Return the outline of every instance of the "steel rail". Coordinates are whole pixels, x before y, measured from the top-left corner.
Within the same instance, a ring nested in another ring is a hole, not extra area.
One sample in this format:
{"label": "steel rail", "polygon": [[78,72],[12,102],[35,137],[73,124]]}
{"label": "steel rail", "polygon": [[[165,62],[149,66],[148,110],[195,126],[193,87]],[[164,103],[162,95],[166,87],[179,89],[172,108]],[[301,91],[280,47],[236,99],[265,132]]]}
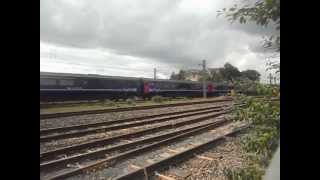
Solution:
{"label": "steel rail", "polygon": [[158,132],[164,129],[170,129],[178,127],[183,127],[181,126],[192,124],[206,120],[212,118],[231,112],[230,108],[229,110],[224,111],[213,114],[184,121],[173,124],[167,124],[156,127],[153,127],[142,130],[116,136],[93,141],[75,145],[65,147],[54,150],[41,153],[40,154],[40,162],[42,162],[53,158],[58,155],[65,154],[75,151],[102,146],[107,144],[110,143],[118,141],[122,139],[130,138],[144,135],[152,133]]}
{"label": "steel rail", "polygon": [[156,162],[144,167],[131,172],[117,177],[116,180],[135,180],[148,179],[149,176],[153,175],[152,171],[153,172],[154,172],[159,169],[163,169],[165,167],[169,166],[170,164],[180,162],[190,157],[194,156],[195,152],[197,152],[201,150],[210,147],[208,146],[217,145],[219,141],[220,142],[224,140],[226,136],[234,135],[235,134],[247,128],[246,126],[245,126],[240,129],[235,130],[224,135],[215,138],[209,141],[196,146],[185,150],[178,153],[172,156],[166,158],[157,162]]}
{"label": "steel rail", "polygon": [[194,112],[202,110],[207,110],[211,109],[225,107],[230,105],[225,104],[225,105],[218,106],[214,106],[202,108],[193,109],[189,110],[182,111],[178,111],[167,113],[156,114],[152,115],[148,115],[139,117],[135,117],[117,120],[113,120],[100,122],[92,123],[77,125],[63,127],[49,128],[44,129],[40,129],[40,135],[46,135],[52,133],[57,133],[67,131],[83,129],[95,127],[104,126],[115,124],[125,123],[128,122],[141,120],[159,117],[165,116],[174,115],[185,113]]}
{"label": "steel rail", "polygon": [[199,133],[203,133],[203,132],[211,129],[218,126],[223,122],[225,121],[217,121],[216,123],[203,127],[194,130],[178,135],[174,136],[164,140],[145,146],[141,148],[135,149],[113,156],[94,162],[79,168],[58,174],[48,178],[48,179],[52,180],[63,179],[80,174],[87,171],[107,164],[108,163],[117,161],[118,162],[125,159],[129,158],[133,156],[145,153],[159,147],[178,141],[182,139]]}
{"label": "steel rail", "polygon": [[[123,150],[129,148],[135,147],[142,144],[153,142],[163,139],[172,137],[176,135],[180,134],[199,128],[207,126],[211,124],[214,124],[216,122],[212,122],[201,125],[187,128],[180,130],[167,133],[151,137],[127,143],[114,146],[108,148],[100,149],[96,151],[81,154],[61,159],[51,161],[40,164],[40,170],[44,170],[57,166],[65,165],[69,163],[79,162],[81,160],[87,159],[100,156],[100,155],[105,156],[106,153]],[[226,123],[231,121],[229,121],[225,120]]]}
{"label": "steel rail", "polygon": [[89,110],[82,111],[66,112],[56,113],[40,114],[40,120],[52,118],[65,117],[78,115],[95,114],[107,113],[114,112],[120,112],[137,110],[141,110],[158,108],[169,107],[181,106],[197,104],[213,103],[220,102],[232,101],[234,99],[229,98],[228,99],[214,100],[197,101],[189,102],[178,103],[164,104],[151,105],[139,106],[132,107],[114,108],[107,109]]}
{"label": "steel rail", "polygon": [[40,142],[48,142],[48,141],[64,139],[68,138],[72,138],[86,135],[91,134],[102,132],[110,131],[128,128],[132,127],[136,127],[140,126],[147,125],[164,122],[169,121],[175,119],[188,117],[198,115],[215,112],[223,110],[221,109],[211,109],[213,110],[209,110],[203,111],[190,113],[179,115],[172,116],[156,119],[148,120],[144,120],[127,124],[123,124],[112,126],[102,127],[91,129],[66,133],[59,134],[46,136],[40,136]]}

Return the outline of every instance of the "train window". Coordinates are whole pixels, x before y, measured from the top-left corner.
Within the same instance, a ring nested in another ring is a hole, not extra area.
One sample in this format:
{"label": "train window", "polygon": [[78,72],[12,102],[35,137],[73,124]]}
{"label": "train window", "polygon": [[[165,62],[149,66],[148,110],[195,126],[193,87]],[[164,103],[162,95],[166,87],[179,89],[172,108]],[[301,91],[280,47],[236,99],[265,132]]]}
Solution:
{"label": "train window", "polygon": [[59,80],[59,85],[64,86],[70,86],[74,85],[74,80]]}
{"label": "train window", "polygon": [[181,83],[178,85],[178,89],[190,89],[190,84]]}
{"label": "train window", "polygon": [[82,85],[87,85],[88,83],[88,81],[87,80],[83,80],[82,83]]}
{"label": "train window", "polygon": [[43,85],[56,85],[56,79],[42,78],[40,78],[40,84]]}

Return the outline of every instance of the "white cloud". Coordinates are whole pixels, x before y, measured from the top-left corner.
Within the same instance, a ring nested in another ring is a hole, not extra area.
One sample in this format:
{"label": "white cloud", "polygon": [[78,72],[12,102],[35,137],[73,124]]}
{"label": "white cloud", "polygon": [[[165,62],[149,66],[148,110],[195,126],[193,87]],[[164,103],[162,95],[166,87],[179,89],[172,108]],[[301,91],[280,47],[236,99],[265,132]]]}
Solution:
{"label": "white cloud", "polygon": [[177,71],[181,68],[200,68],[198,65],[202,59],[206,59],[209,67],[215,67],[222,66],[227,60],[242,70],[249,68],[257,70],[265,76],[265,52],[260,48],[262,35],[270,33],[270,29],[262,28],[252,23],[248,25],[230,24],[224,17],[216,18],[216,11],[232,5],[235,1],[213,0],[138,0],[134,1],[128,0],[110,0],[106,1],[98,0],[87,1],[83,0],[42,0],[40,10],[40,71],[48,71],[82,73],[93,73],[109,75],[153,77],[153,68],[157,67],[159,78],[168,78],[172,71]]}

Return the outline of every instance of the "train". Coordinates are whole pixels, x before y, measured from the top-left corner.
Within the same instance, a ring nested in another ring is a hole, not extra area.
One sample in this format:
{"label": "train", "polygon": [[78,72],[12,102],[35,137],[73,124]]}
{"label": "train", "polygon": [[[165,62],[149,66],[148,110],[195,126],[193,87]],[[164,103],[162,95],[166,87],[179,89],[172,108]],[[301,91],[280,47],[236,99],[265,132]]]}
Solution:
{"label": "train", "polygon": [[[48,72],[40,72],[40,101],[69,101],[80,100],[119,99],[124,99],[136,97],[147,99],[157,95],[165,97],[201,97],[203,93],[203,86],[201,82],[175,80],[171,80],[143,78],[126,77],[108,76],[89,74],[54,73]],[[224,95],[228,93],[230,88],[227,84],[219,83],[207,82],[206,90],[208,97]]]}

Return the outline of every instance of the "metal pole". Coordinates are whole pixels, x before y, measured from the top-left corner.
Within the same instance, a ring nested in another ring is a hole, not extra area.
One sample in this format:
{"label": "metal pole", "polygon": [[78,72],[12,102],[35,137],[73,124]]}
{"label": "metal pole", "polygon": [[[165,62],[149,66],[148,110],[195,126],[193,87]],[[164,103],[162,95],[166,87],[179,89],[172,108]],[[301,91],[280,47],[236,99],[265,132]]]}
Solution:
{"label": "metal pole", "polygon": [[202,67],[203,65],[203,77],[202,75],[203,81],[203,98],[207,98],[207,94],[206,83],[205,77],[206,67],[206,60],[203,60]]}
{"label": "metal pole", "polygon": [[154,68],[154,80],[156,80],[156,68]]}

